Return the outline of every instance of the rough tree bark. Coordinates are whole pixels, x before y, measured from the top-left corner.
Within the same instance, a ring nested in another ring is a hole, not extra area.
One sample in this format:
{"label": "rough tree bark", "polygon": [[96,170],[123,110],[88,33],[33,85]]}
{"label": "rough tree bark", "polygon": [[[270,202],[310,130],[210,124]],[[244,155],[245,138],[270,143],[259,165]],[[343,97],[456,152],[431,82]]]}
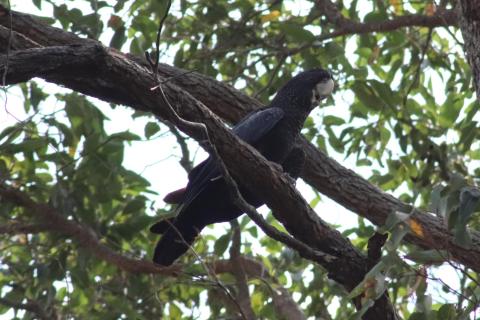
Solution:
{"label": "rough tree bark", "polygon": [[480,2],[475,0],[462,0],[458,2],[458,10],[460,26],[464,40],[464,50],[472,71],[477,98],[480,102]]}

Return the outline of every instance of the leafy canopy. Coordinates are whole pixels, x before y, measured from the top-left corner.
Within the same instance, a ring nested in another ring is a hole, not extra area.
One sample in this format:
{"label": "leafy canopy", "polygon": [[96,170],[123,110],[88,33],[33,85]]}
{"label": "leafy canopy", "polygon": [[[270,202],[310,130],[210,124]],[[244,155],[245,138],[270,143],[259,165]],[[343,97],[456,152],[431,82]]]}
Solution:
{"label": "leafy canopy", "polygon": [[[407,202],[445,217],[462,245],[470,245],[466,224],[476,229],[480,221],[475,214],[478,192],[473,187],[477,182],[480,153],[477,125],[478,117],[471,84],[471,72],[462,52],[458,28],[405,27],[392,30],[335,36],[336,27],[312,1],[201,0],[193,2],[182,0],[174,2],[162,34],[161,60],[182,68],[199,72],[228,83],[267,103],[279,86],[299,70],[321,66],[333,71],[339,88],[334,97],[307,121],[304,134],[313,143],[354,170],[358,170],[374,184]],[[147,230],[157,214],[171,214],[171,207],[159,205],[158,196],[148,180],[125,166],[125,157],[131,145],[150,141],[153,150],[160,148],[168,127],[138,112],[131,116],[145,124],[144,132],[106,129],[109,114],[125,111],[115,106],[99,108],[99,102],[74,92],[53,90],[42,81],[32,81],[7,90],[7,95],[20,89],[25,116],[0,130],[0,178],[11,186],[21,187],[36,202],[49,204],[67,218],[88,225],[104,244],[127,256],[150,258],[155,239]],[[187,268],[178,278],[126,273],[96,257],[84,246],[57,232],[53,232],[29,210],[2,203],[0,210],[0,225],[12,223],[38,225],[41,232],[1,236],[0,313],[12,312],[14,303],[35,302],[45,313],[94,319],[117,318],[153,319],[165,312],[170,319],[219,318],[236,312],[236,306],[191,254],[182,259]],[[248,278],[252,310],[261,318],[282,318],[272,301],[281,288],[286,288],[305,315],[333,319],[348,319],[355,313],[350,298],[366,290],[364,286],[348,295],[343,288],[329,280],[325,272],[262,233],[244,216],[240,221],[242,241],[241,253],[256,260],[265,271]],[[451,269],[424,268],[423,264],[442,263],[446,258],[439,252],[423,251],[399,244],[403,235],[401,217],[393,218],[389,256],[362,285],[388,289],[391,301],[405,319],[457,319],[468,314],[479,303],[478,275],[462,269],[449,284],[427,277],[428,273],[452,275]],[[106,45],[138,55],[153,49],[160,18],[165,13],[166,1],[75,1],[31,0],[46,21],[82,36],[101,40]],[[374,23],[410,14],[433,16],[436,6],[430,1],[355,1],[336,2],[345,18],[364,23]],[[196,251],[206,261],[228,259],[234,228],[216,227],[194,246]],[[355,228],[341,228],[359,249],[364,249],[375,228],[359,218]],[[180,142],[185,168],[190,168],[196,146],[172,128],[172,133]],[[229,272],[217,274],[220,280],[231,292],[238,292],[237,279]],[[324,203],[317,192],[310,200],[321,216]],[[6,101],[6,109],[13,114],[21,114],[19,106]],[[16,318],[31,319],[33,312],[15,311]],[[13,8],[22,11],[25,0]],[[281,228],[270,216],[271,223]]]}

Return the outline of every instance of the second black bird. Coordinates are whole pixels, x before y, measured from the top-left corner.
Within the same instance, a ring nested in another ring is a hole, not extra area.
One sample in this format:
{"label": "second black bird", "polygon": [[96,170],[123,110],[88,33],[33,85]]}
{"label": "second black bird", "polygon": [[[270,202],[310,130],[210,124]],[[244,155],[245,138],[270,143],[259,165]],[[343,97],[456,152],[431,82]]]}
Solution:
{"label": "second black bird", "polygon": [[[283,168],[292,178],[296,179],[302,170],[305,155],[302,150],[294,147],[304,123],[311,110],[323,99],[330,95],[334,87],[333,81],[330,73],[322,69],[313,69],[299,74],[294,77],[283,86],[272,101],[269,106],[252,112],[240,121],[232,130],[237,136],[254,147],[269,160],[280,164]],[[165,198],[165,202],[179,204],[177,217],[167,220],[163,220],[153,225],[150,229],[153,233],[163,234],[155,249],[153,261],[158,264],[166,266],[171,264],[179,257],[186,252],[202,229],[209,224],[228,221],[236,218],[243,213],[233,205],[229,195],[228,190],[217,163],[213,158],[209,157],[193,169],[188,176],[189,181],[186,187],[168,194]],[[256,196],[254,190],[248,190],[240,185],[240,191],[246,200],[257,208],[265,202]]]}

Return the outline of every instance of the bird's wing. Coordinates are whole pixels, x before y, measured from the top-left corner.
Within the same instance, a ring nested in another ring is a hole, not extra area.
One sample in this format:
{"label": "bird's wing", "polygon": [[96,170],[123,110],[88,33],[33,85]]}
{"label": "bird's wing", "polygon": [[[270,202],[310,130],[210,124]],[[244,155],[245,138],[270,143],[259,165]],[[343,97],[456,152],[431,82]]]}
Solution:
{"label": "bird's wing", "polygon": [[[256,142],[272,129],[275,124],[283,117],[284,111],[279,108],[267,108],[255,111],[246,116],[242,121],[232,128],[232,132],[244,141],[254,146]],[[211,157],[208,158],[195,167],[189,174],[189,181],[185,191],[181,206],[178,210],[179,213],[192,202],[208,184],[221,177],[221,172],[216,161]]]}
{"label": "bird's wing", "polygon": [[253,112],[248,115],[240,122],[232,128],[233,133],[241,139],[249,144],[253,145],[262,137],[273,128],[274,125],[284,116],[284,112],[282,109],[274,107],[269,107],[271,108],[261,109]]}

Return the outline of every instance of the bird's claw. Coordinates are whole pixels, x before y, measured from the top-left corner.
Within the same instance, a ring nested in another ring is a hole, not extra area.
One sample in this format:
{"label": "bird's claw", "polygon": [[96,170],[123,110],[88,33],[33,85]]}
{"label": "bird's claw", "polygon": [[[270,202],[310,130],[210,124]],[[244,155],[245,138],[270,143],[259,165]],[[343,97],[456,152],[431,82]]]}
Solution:
{"label": "bird's claw", "polygon": [[296,179],[291,176],[287,173],[285,173],[285,176],[287,180],[289,183],[290,184],[294,186],[296,186]]}
{"label": "bird's claw", "polygon": [[268,163],[276,169],[280,171],[283,171],[283,167],[279,164],[272,161],[268,161],[270,162]]}
{"label": "bird's claw", "polygon": [[287,179],[288,183],[294,186],[296,186],[296,179],[291,176],[291,175],[284,171],[284,168],[280,164],[270,161],[270,165],[271,165],[277,169],[278,170],[283,172],[286,179]]}

